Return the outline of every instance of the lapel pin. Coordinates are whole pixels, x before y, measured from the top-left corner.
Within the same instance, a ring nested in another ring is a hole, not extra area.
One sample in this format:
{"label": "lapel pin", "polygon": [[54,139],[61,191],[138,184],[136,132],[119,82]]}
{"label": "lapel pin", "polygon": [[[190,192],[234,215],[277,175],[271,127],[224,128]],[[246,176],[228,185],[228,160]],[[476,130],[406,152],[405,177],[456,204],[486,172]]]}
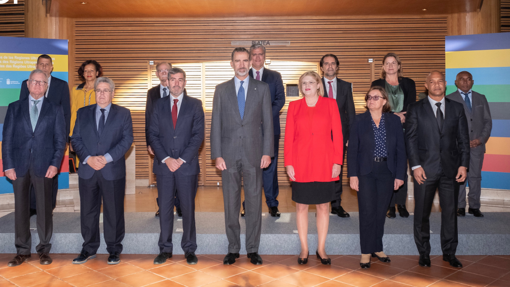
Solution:
{"label": "lapel pin", "polygon": [[255,87],[254,90],[257,90]]}

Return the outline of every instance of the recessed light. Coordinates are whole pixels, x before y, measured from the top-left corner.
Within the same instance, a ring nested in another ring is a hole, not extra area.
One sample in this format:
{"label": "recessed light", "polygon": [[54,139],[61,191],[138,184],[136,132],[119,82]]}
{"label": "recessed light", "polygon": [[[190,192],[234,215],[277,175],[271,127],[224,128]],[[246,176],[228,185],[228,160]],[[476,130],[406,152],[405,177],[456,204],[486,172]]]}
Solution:
{"label": "recessed light", "polygon": [[88,3],[86,2],[81,2],[82,5],[83,3],[83,5]]}
{"label": "recessed light", "polygon": [[425,8],[423,9],[421,10],[423,11],[427,11],[427,9]]}

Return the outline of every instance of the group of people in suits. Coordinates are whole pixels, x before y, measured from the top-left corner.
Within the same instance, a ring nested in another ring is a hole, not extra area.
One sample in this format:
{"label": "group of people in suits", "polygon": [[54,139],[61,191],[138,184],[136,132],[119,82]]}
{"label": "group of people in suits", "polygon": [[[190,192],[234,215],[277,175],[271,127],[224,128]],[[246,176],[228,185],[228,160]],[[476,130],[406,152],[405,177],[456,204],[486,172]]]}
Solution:
{"label": "group of people in suits", "polygon": [[[426,78],[428,97],[416,103],[414,81],[402,76],[400,58],[392,52],[384,57],[382,79],[374,82],[365,97],[367,112],[355,116],[351,84],[338,78],[339,60],[334,54],[326,54],[320,61],[323,78],[315,72],[306,72],[299,78],[299,89],[304,98],[289,104],[285,135],[285,167],[292,184],[292,198],[296,203],[297,224],[301,247],[298,264],[308,263],[308,208],[311,203],[317,205],[318,247],[315,254],[322,264],[331,264],[325,245],[329,222],[329,212],[345,218],[350,216],[341,206],[341,179],[343,159],[346,152],[349,163],[348,175],[351,188],[357,191],[360,215],[361,267],[370,268],[370,256],[389,263],[389,258],[383,251],[384,219],[398,207],[401,217],[407,212],[404,204],[392,200],[406,182],[407,160],[412,170],[415,186],[414,232],[422,266],[430,266],[430,237],[429,218],[435,191],[439,189],[442,218],[441,244],[445,260],[455,267],[463,267],[455,255],[457,244],[457,216],[465,215],[465,180],[469,181],[469,212],[479,217],[481,169],[485,144],[490,136],[491,120],[486,97],[471,90],[474,82],[469,72],[458,73],[456,81],[458,91],[446,97],[446,79],[440,71],[433,71]],[[18,266],[30,258],[31,241],[29,228],[31,188],[35,198],[38,231],[40,243],[36,248],[41,264],[51,264],[52,211],[56,201],[55,184],[68,141],[80,160],[78,172],[81,203],[81,230],[84,241],[81,252],[73,263],[80,264],[94,258],[100,244],[99,217],[103,203],[105,242],[109,253],[108,264],[119,264],[125,230],[124,203],[126,169],[124,156],[133,142],[133,129],[130,111],[112,103],[115,92],[115,83],[102,75],[102,67],[92,60],[82,65],[84,83],[82,89],[94,78],[94,104],[86,104],[76,112],[73,131],[69,133],[69,94],[54,89],[64,84],[52,76],[51,56],[41,55],[36,68],[24,84],[19,100],[9,105],[4,124],[2,150],[5,174],[14,185],[17,254],[8,266]],[[257,265],[264,263],[259,253],[263,187],[270,216],[279,217],[276,160],[280,134],[279,113],[286,102],[281,75],[264,67],[266,51],[264,46],[254,45],[249,49],[235,48],[231,55],[231,66],[235,73],[234,78],[217,86],[214,94],[211,130],[211,156],[221,173],[228,252],[222,263],[234,265],[241,249],[239,215],[240,210],[246,221],[246,249],[251,263]],[[146,137],[149,153],[154,155],[153,171],[157,175],[160,229],[159,252],[153,264],[162,264],[172,256],[173,209],[178,199],[183,220],[182,248],[188,264],[197,264],[196,248],[195,205],[199,171],[198,153],[205,136],[205,120],[202,102],[186,95],[186,72],[167,63],[159,63],[156,74],[162,83],[148,92],[146,119]],[[245,202],[241,203],[241,182],[244,188]]]}

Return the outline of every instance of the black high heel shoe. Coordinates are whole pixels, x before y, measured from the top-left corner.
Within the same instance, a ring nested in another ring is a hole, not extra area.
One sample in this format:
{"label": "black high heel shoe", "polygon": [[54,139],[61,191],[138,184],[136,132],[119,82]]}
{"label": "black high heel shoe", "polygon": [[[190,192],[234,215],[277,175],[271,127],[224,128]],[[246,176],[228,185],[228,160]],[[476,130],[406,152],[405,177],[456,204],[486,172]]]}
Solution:
{"label": "black high heel shoe", "polygon": [[365,263],[360,262],[360,267],[363,269],[367,269],[371,267],[371,263],[370,258],[369,256],[369,262]]}
{"label": "black high heel shoe", "polygon": [[388,256],[384,257],[381,257],[376,254],[377,253],[372,253],[371,256],[374,257],[378,258],[379,260],[379,261],[387,263],[391,262],[390,258]]}
{"label": "black high heel shoe", "polygon": [[302,258],[298,257],[298,264],[303,265],[308,263],[308,259],[309,255],[308,253],[306,258]]}
{"label": "black high heel shoe", "polygon": [[323,265],[331,265],[331,259],[329,258],[324,258],[326,259],[321,258],[321,257],[318,252],[319,251],[316,251],[316,255],[319,260],[320,260]]}

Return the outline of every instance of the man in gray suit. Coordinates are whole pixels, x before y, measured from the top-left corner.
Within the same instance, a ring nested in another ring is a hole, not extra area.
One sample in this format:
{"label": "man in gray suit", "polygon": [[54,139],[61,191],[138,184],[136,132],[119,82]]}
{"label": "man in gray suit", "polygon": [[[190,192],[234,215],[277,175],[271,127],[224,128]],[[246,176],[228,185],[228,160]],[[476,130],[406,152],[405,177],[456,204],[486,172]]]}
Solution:
{"label": "man in gray suit", "polygon": [[262,264],[262,260],[258,253],[261,232],[262,178],[263,169],[268,167],[274,154],[274,140],[271,98],[269,87],[266,83],[250,78],[248,74],[251,60],[250,54],[246,48],[235,48],[231,56],[231,65],[235,72],[235,78],[216,86],[213,102],[212,122],[210,139],[211,145],[211,158],[216,161],[216,168],[221,169],[224,201],[226,233],[229,243],[228,252],[223,262],[226,266],[235,263],[235,259],[239,258],[240,242],[240,226],[239,219],[241,200],[241,182],[244,181],[246,232],[246,249],[251,263],[257,265]]}
{"label": "man in gray suit", "polygon": [[484,217],[480,210],[481,182],[481,173],[485,150],[485,145],[490,136],[492,127],[492,121],[488,103],[485,96],[471,90],[474,83],[471,73],[464,71],[457,74],[455,83],[458,90],[448,95],[448,98],[463,104],[465,113],[467,119],[470,139],[470,159],[467,180],[460,185],[457,216],[465,216],[466,200],[466,184],[469,183],[469,208],[468,212],[476,217]]}

